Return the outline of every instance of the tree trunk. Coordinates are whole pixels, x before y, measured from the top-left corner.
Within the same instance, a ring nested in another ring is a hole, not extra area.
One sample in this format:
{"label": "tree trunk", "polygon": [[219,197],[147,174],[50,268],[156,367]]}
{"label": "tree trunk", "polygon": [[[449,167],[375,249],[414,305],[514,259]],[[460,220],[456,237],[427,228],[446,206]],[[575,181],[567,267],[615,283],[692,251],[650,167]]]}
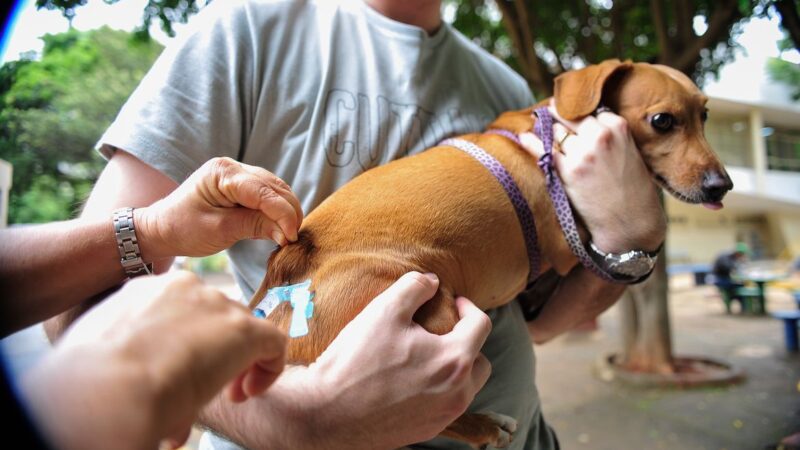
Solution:
{"label": "tree trunk", "polygon": [[674,373],[669,313],[667,300],[668,286],[665,251],[663,249],[651,277],[643,283],[629,287],[621,299],[621,313],[623,348],[621,363],[622,367],[630,371],[656,373]]}

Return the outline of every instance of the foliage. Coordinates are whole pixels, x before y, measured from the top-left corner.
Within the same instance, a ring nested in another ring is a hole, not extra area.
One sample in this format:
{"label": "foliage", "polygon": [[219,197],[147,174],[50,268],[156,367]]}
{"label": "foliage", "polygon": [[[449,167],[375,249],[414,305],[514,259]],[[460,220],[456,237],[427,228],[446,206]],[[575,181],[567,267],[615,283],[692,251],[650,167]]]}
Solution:
{"label": "foliage", "polygon": [[793,100],[797,101],[800,100],[800,65],[778,58],[769,58],[767,65],[767,71],[770,77],[774,80],[788,84],[792,90],[791,94]]}
{"label": "foliage", "polygon": [[[796,101],[800,100],[800,64],[793,63],[781,58],[770,58],[767,63],[767,72],[772,80],[785,83],[790,86],[791,90],[792,99]],[[794,44],[788,37],[779,43],[779,47],[782,52],[792,49]]]}
{"label": "foliage", "polygon": [[222,273],[228,271],[228,259],[224,253],[219,253],[201,258],[186,258],[183,263],[181,269],[188,270],[201,274],[210,273]]}
{"label": "foliage", "polygon": [[[722,65],[732,60],[736,46],[734,39],[740,32],[742,24],[753,16],[779,14],[782,25],[800,49],[800,7],[796,0],[653,0],[646,2],[631,0],[564,0],[557,2],[542,0],[442,0],[454,13],[454,26],[502,59],[526,78],[534,92],[540,96],[551,95],[553,78],[564,71],[610,58],[630,59],[664,64],[677,68],[701,83],[709,73],[717,74]],[[150,24],[157,18],[166,32],[173,36],[173,23],[182,23],[212,0],[149,0],[144,12],[142,24],[138,32],[140,37],[147,37]],[[36,7],[61,10],[69,19],[89,0],[36,0]],[[113,4],[120,0],[103,0]]]}
{"label": "foliage", "polygon": [[468,36],[473,36],[479,44],[491,51],[525,76],[534,92],[540,96],[551,95],[553,80],[559,73],[610,58],[628,59],[669,65],[694,77],[700,83],[708,73],[717,73],[721,66],[732,60],[736,46],[734,39],[741,31],[741,26],[749,17],[763,10],[765,2],[752,0],[694,0],[637,2],[633,0],[564,0],[557,2],[538,0],[445,0],[446,5],[455,10],[454,25]]}
{"label": "foliage", "polygon": [[771,16],[774,11],[780,16],[781,26],[788,36],[786,43],[791,45],[800,52],[800,3],[796,0],[763,0],[766,6],[763,11],[762,16]]}
{"label": "foliage", "polygon": [[[142,23],[136,33],[137,37],[147,40],[149,36],[149,29],[154,19],[158,19],[162,29],[168,36],[174,36],[173,23],[186,23],[189,17],[198,12],[201,7],[207,5],[211,0],[200,1],[196,0],[149,0],[143,12]],[[50,10],[56,9],[61,10],[64,17],[71,21],[75,15],[77,8],[86,4],[88,0],[36,0],[36,5],[38,9],[44,8]],[[103,0],[109,4],[113,4],[120,0]]]}
{"label": "foliage", "polygon": [[155,42],[140,42],[132,40],[129,33],[102,28],[88,32],[73,31],[44,37],[45,44],[41,59],[9,62],[0,67],[0,157],[12,163],[15,168],[9,208],[9,223],[41,222],[68,218],[79,202],[85,197],[103,165],[102,158],[92,150],[95,144],[162,48]]}

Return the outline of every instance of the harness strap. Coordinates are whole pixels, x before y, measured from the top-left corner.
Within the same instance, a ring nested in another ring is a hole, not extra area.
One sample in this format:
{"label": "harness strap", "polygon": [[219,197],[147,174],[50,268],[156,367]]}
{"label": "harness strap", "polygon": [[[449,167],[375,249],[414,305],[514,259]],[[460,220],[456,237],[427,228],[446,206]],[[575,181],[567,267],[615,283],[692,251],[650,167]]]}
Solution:
{"label": "harness strap", "polygon": [[599,267],[592,259],[586,250],[580,238],[570,204],[560,179],[554,168],[553,151],[553,143],[554,139],[553,128],[554,118],[546,107],[541,107],[532,112],[538,120],[535,120],[534,131],[543,143],[544,153],[537,164],[544,171],[548,192],[556,212],[557,218],[565,238],[574,255],[578,258],[582,265],[604,280],[617,283],[621,283]]}
{"label": "harness strap", "polygon": [[458,138],[445,139],[439,144],[453,147],[463,151],[477,160],[494,176],[501,185],[513,206],[522,229],[529,261],[529,269],[528,282],[532,281],[538,276],[541,264],[541,256],[538,250],[538,239],[533,215],[528,204],[511,175],[498,160],[474,143]]}

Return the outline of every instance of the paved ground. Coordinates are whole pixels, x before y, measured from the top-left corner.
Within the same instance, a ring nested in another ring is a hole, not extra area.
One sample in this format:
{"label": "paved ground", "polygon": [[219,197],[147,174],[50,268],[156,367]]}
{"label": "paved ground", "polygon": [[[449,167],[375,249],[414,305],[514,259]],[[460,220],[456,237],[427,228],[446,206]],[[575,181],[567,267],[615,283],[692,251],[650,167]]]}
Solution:
{"label": "paved ground", "polygon": [[[746,371],[747,380],[740,385],[724,388],[682,389],[635,389],[601,381],[591,374],[591,365],[598,356],[619,350],[618,311],[612,309],[601,317],[599,331],[587,333],[571,333],[536,349],[538,360],[537,375],[545,416],[556,430],[565,449],[762,449],[789,434],[800,431],[800,356],[787,354],[784,349],[781,323],[769,317],[725,316],[722,303],[713,287],[688,287],[688,280],[674,279],[670,305],[675,353],[679,355],[700,355],[729,363]],[[768,310],[795,308],[788,293],[772,288],[768,293]]]}
{"label": "paved ground", "polygon": [[[782,324],[769,317],[726,316],[714,287],[692,287],[688,279],[674,278],[670,302],[674,347],[677,355],[699,355],[727,362],[746,371],[748,381],[733,387],[683,390],[677,389],[635,389],[601,381],[592,375],[591,366],[600,355],[619,350],[618,313],[613,309],[601,317],[599,330],[591,332],[573,332],[536,349],[538,360],[537,375],[545,416],[558,433],[564,449],[728,449],[757,450],[778,442],[783,436],[800,431],[800,355],[788,355],[783,348]],[[23,371],[42,354],[43,337],[39,328],[33,328],[1,342],[14,370]],[[795,308],[787,292],[771,288],[768,292],[768,309],[773,310]],[[232,291],[227,278],[209,280]],[[190,448],[196,446],[196,432],[188,444]]]}

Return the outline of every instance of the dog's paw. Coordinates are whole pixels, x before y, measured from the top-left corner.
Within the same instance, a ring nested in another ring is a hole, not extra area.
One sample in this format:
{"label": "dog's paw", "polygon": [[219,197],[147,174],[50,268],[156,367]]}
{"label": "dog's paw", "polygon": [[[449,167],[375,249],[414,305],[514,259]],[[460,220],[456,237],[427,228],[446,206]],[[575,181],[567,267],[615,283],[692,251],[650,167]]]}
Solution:
{"label": "dog's paw", "polygon": [[517,428],[517,422],[514,418],[493,412],[478,413],[484,416],[496,426],[496,434],[492,437],[490,441],[481,447],[485,449],[490,446],[496,448],[505,448],[512,442],[514,434]]}

